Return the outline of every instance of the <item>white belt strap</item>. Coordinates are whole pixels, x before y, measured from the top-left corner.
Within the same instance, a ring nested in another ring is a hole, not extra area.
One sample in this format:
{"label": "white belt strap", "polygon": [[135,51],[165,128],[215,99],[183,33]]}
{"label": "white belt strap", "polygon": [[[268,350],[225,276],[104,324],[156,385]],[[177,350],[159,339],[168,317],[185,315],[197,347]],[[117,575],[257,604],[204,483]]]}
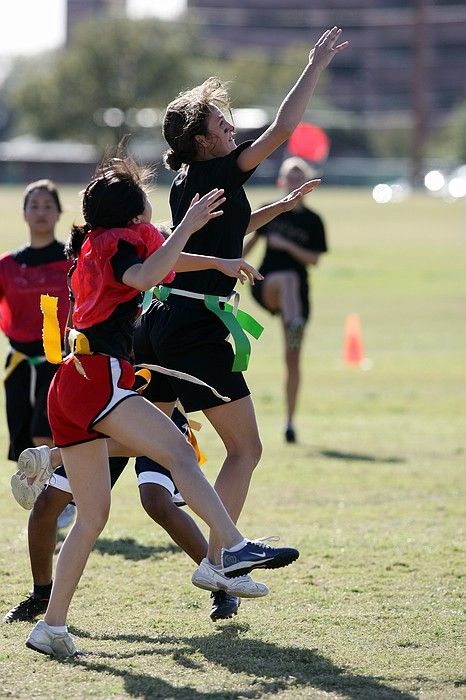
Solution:
{"label": "white belt strap", "polygon": [[142,363],[138,363],[137,367],[143,367],[156,372],[194,383],[207,388],[211,390],[214,394],[216,396],[226,403],[231,401],[230,397],[221,395],[217,390],[203,381],[189,374],[173,369],[166,368],[158,365]]}
{"label": "white belt strap", "polygon": [[[219,302],[226,303],[230,303],[231,300],[233,300],[233,309],[232,313],[236,316],[237,310],[239,306],[240,296],[237,291],[233,291],[227,296],[218,296]],[[204,301],[206,295],[202,293],[191,292],[191,291],[174,288],[170,288],[171,290],[170,294],[173,294],[190,298],[197,299]]]}

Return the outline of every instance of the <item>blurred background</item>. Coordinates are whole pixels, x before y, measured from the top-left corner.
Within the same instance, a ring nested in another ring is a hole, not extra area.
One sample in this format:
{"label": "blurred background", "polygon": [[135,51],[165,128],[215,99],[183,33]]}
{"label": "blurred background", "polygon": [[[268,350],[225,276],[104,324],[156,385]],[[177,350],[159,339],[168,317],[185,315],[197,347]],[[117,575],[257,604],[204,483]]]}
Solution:
{"label": "blurred background", "polygon": [[[385,202],[405,197],[414,188],[425,188],[433,195],[456,199],[466,196],[466,6],[461,0],[234,0],[144,0],[17,0],[2,5],[0,28],[0,182],[21,184],[46,175],[62,183],[86,182],[107,144],[115,144],[124,134],[132,134],[131,146],[139,158],[158,163],[164,146],[159,127],[165,106],[178,92],[214,74],[229,80],[239,141],[260,133],[270,122],[276,108],[306,62],[309,50],[325,28],[338,24],[351,46],[324,74],[305,120],[315,129],[304,134],[296,149],[323,172],[327,184],[373,187],[375,201]],[[253,183],[272,184],[288,143],[257,170]],[[170,174],[159,167],[158,178],[168,183]]]}

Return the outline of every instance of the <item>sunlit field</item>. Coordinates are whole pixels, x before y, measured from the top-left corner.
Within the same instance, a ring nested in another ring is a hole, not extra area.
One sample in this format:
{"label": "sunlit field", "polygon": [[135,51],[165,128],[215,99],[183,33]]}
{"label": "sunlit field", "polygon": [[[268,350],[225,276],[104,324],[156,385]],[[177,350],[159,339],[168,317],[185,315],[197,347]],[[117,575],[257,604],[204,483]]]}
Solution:
{"label": "sunlit field", "polygon": [[[447,203],[419,193],[398,204],[376,205],[369,190],[322,188],[307,199],[326,220],[330,251],[313,272],[313,321],[307,332],[303,356],[303,386],[297,420],[298,444],[283,443],[284,414],[282,344],[279,321],[256,306],[247,287],[242,288],[242,306],[266,326],[262,338],[254,344],[248,379],[255,401],[264,449],[240,523],[249,536],[280,535],[282,543],[299,547],[301,558],[289,568],[255,575],[270,586],[270,595],[258,601],[244,600],[236,618],[215,624],[209,620],[210,596],[189,583],[194,565],[147,516],[140,507],[132,462],[114,490],[111,518],[94,550],[70,611],[69,625],[78,646],[88,653],[78,662],[58,662],[25,649],[30,623],[3,624],[0,645],[0,696],[19,698],[168,698],[178,700],[234,700],[272,697],[287,700],[318,698],[450,700],[464,698],[464,583],[466,416],[466,202]],[[0,613],[5,614],[32,587],[27,550],[27,515],[10,496],[9,478],[15,466],[2,456],[0,490],[3,526],[0,535]],[[21,211],[21,188],[0,188],[3,251],[21,245],[27,237]],[[350,312],[359,314],[368,369],[347,366],[342,362],[345,319]],[[203,423],[199,438],[207,457],[206,474],[213,480],[223,457],[223,448],[202,414],[194,416]],[[61,187],[65,210],[57,231],[64,240],[71,221],[79,219],[79,187]],[[153,191],[154,223],[168,219],[167,189]],[[275,197],[271,189],[249,188],[248,195],[256,206]],[[1,455],[7,454],[7,440],[3,410],[0,419]],[[254,251],[253,263],[259,261],[261,250]],[[7,344],[2,337],[0,348],[5,356]]]}

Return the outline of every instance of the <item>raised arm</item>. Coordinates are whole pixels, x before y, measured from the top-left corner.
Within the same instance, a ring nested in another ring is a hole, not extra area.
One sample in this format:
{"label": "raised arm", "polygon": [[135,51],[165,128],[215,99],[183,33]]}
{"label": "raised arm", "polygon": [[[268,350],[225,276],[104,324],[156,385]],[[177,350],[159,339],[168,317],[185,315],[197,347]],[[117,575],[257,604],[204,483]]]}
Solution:
{"label": "raised arm", "polygon": [[321,73],[329,64],[336,54],[341,52],[348,46],[348,42],[338,43],[341,36],[341,29],[334,27],[323,34],[310,52],[308,62],[295,84],[285,98],[279,108],[275,119],[265,132],[254,141],[249,148],[244,149],[240,154],[237,161],[239,167],[244,173],[256,167],[278,147],[288,139],[301,120],[314,91]]}
{"label": "raised arm", "polygon": [[300,186],[276,202],[264,206],[252,212],[246,234],[255,231],[268,223],[280,214],[292,210],[300,201],[305,195],[313,191],[320,183],[322,179],[314,179],[304,183]]}
{"label": "raised arm", "polygon": [[244,238],[243,249],[243,257],[246,257],[254,247],[255,247],[259,240],[259,235],[255,231],[248,235]]}

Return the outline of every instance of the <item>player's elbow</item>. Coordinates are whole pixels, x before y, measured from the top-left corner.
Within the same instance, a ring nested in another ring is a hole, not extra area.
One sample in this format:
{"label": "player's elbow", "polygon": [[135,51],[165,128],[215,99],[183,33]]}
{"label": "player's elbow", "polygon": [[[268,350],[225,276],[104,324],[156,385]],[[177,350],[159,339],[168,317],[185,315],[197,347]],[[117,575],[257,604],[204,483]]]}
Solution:
{"label": "player's elbow", "polygon": [[131,287],[140,291],[145,291],[153,286],[147,276],[142,269],[142,265],[135,265],[128,269],[124,274],[122,278],[122,282],[127,286]]}

